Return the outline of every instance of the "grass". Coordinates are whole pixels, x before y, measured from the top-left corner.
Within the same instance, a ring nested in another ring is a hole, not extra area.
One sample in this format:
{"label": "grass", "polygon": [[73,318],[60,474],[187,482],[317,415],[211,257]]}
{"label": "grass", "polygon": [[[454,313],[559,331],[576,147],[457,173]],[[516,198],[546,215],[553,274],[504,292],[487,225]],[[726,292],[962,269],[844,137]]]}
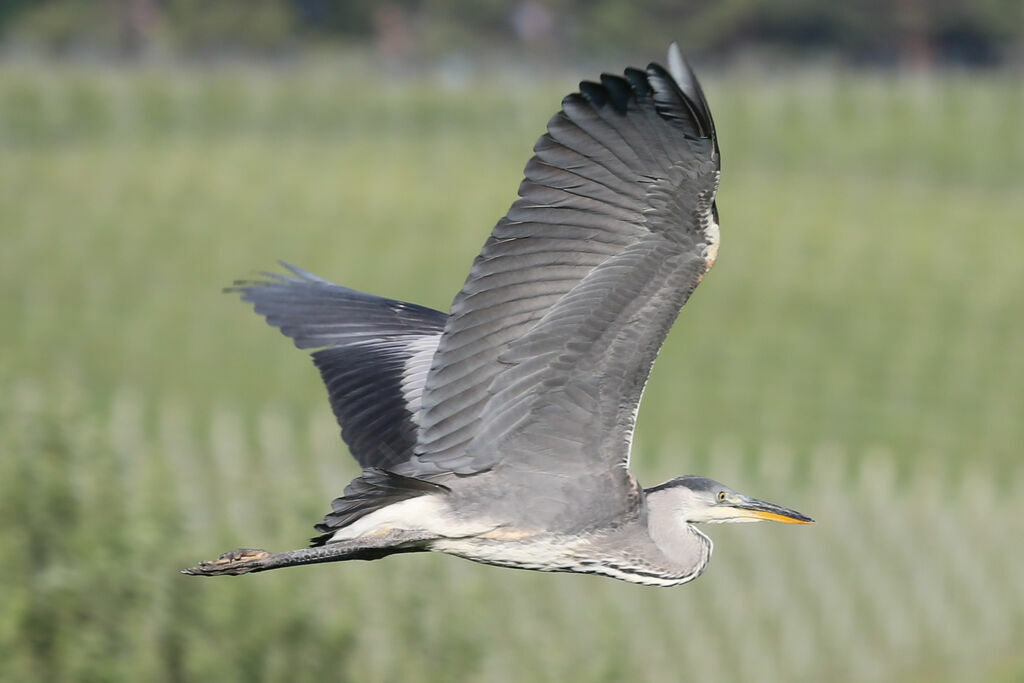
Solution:
{"label": "grass", "polygon": [[[117,74],[82,72],[41,74],[4,72],[0,95],[0,220],[4,233],[2,314],[18,332],[0,365],[5,376],[51,377],[72,373],[100,397],[127,383],[145,393],[254,406],[272,396],[302,412],[322,407],[315,374],[219,287],[285,259],[354,287],[445,308],[492,224],[511,201],[526,153],[558,98],[559,85],[488,84],[448,92],[422,84],[377,84],[318,73]],[[1024,239],[1016,227],[1024,207],[1018,188],[1024,172],[1021,90],[1008,82],[884,81],[847,77],[834,84],[819,80],[710,82],[726,160],[721,199],[724,244],[719,265],[685,312],[658,365],[640,423],[641,443],[661,452],[661,442],[733,436],[753,445],[768,437],[803,446],[833,439],[857,447],[883,444],[912,458],[925,451],[1011,462],[1022,439],[1019,346],[1024,336],[1017,257]]]}
{"label": "grass", "polygon": [[720,262],[682,314],[648,386],[637,435],[635,467],[646,484],[692,470],[819,516],[817,529],[713,529],[717,554],[708,575],[686,589],[655,591],[594,579],[508,572],[439,557],[412,557],[211,582],[184,580],[172,570],[237,545],[296,546],[354,471],[337,439],[315,372],[299,353],[220,287],[284,259],[347,285],[444,309],[490,228],[512,200],[527,152],[570,81],[525,82],[508,76],[458,87],[324,69],[110,72],[4,65],[0,69],[0,313],[7,331],[0,346],[0,453],[0,572],[13,587],[0,605],[0,678],[11,680],[191,680],[195,678],[401,680],[622,680],[641,670],[647,680],[671,680],[703,658],[710,672],[772,680],[1013,678],[1022,669],[1012,646],[1024,632],[1024,591],[1007,538],[1020,538],[1020,444],[1024,442],[1024,296],[1018,256],[1024,252],[1024,88],[1001,78],[722,77],[706,79],[724,153]]}

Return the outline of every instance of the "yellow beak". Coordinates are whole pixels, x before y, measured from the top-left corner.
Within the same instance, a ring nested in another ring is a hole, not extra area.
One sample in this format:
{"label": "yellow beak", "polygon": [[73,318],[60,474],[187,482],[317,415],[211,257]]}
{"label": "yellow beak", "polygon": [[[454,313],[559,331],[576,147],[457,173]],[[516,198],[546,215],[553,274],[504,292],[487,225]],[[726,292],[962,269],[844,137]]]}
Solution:
{"label": "yellow beak", "polygon": [[732,506],[744,517],[754,519],[771,521],[794,524],[805,524],[814,523],[813,519],[796,511],[768,502],[744,497]]}

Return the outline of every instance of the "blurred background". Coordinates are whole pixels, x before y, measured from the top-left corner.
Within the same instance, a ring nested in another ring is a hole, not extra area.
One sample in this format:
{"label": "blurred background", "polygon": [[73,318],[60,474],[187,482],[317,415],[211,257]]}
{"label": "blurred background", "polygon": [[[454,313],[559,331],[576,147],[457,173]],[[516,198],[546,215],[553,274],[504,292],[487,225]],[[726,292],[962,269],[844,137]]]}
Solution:
{"label": "blurred background", "polygon": [[[474,681],[879,680],[1024,681],[1024,230],[1024,4],[1016,0],[582,2],[578,0],[347,2],[336,0],[114,0],[0,1],[0,436],[0,679],[13,681],[230,680]],[[718,265],[682,314],[656,366],[639,419],[633,466],[645,486],[692,471],[817,517],[815,527],[712,526],[716,549],[708,574],[684,588],[652,589],[591,577],[514,572],[431,555],[292,569],[236,579],[196,580],[176,571],[233,547],[299,548],[357,468],[345,453],[312,363],[221,287],[285,260],[352,287],[446,310],[491,227],[512,202],[530,147],[578,80],[660,59],[677,38],[703,80],[717,122],[724,161],[720,203],[723,243]]]}

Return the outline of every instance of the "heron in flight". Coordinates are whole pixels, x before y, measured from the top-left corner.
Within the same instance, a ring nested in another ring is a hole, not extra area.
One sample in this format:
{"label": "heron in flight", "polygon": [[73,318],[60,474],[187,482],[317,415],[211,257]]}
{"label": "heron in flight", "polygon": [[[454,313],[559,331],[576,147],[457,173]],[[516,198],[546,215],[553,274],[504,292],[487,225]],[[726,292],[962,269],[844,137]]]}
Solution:
{"label": "heron in flight", "polygon": [[579,91],[565,97],[526,165],[517,200],[492,231],[448,313],[351,290],[284,263],[289,273],[236,283],[234,290],[302,349],[312,349],[345,441],[363,471],[333,503],[310,547],[279,553],[240,548],[183,571],[196,575],[244,574],[297,565],[356,559],[372,560],[399,553],[437,551],[492,565],[535,570],[596,574],[645,585],[674,586],[699,577],[709,561],[713,543],[694,524],[762,520],[807,524],[813,520],[793,510],[743,495],[713,480],[689,474],[645,490],[630,470],[630,451],[637,409],[655,357],[681,308],[715,262],[720,242],[716,199],[721,159],[711,113],[699,82],[675,43],[669,46],[666,67],[656,63],[580,84]]}

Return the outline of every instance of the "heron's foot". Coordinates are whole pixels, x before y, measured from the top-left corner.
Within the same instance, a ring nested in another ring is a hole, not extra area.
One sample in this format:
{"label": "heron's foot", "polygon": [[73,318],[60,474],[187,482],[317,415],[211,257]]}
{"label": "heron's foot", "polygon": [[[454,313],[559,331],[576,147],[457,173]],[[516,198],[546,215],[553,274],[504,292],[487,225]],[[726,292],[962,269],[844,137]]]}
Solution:
{"label": "heron's foot", "polygon": [[183,574],[205,576],[230,575],[238,575],[253,572],[263,567],[263,561],[272,554],[262,549],[253,549],[243,548],[230,551],[221,555],[215,560],[202,562],[197,566],[182,570]]}

